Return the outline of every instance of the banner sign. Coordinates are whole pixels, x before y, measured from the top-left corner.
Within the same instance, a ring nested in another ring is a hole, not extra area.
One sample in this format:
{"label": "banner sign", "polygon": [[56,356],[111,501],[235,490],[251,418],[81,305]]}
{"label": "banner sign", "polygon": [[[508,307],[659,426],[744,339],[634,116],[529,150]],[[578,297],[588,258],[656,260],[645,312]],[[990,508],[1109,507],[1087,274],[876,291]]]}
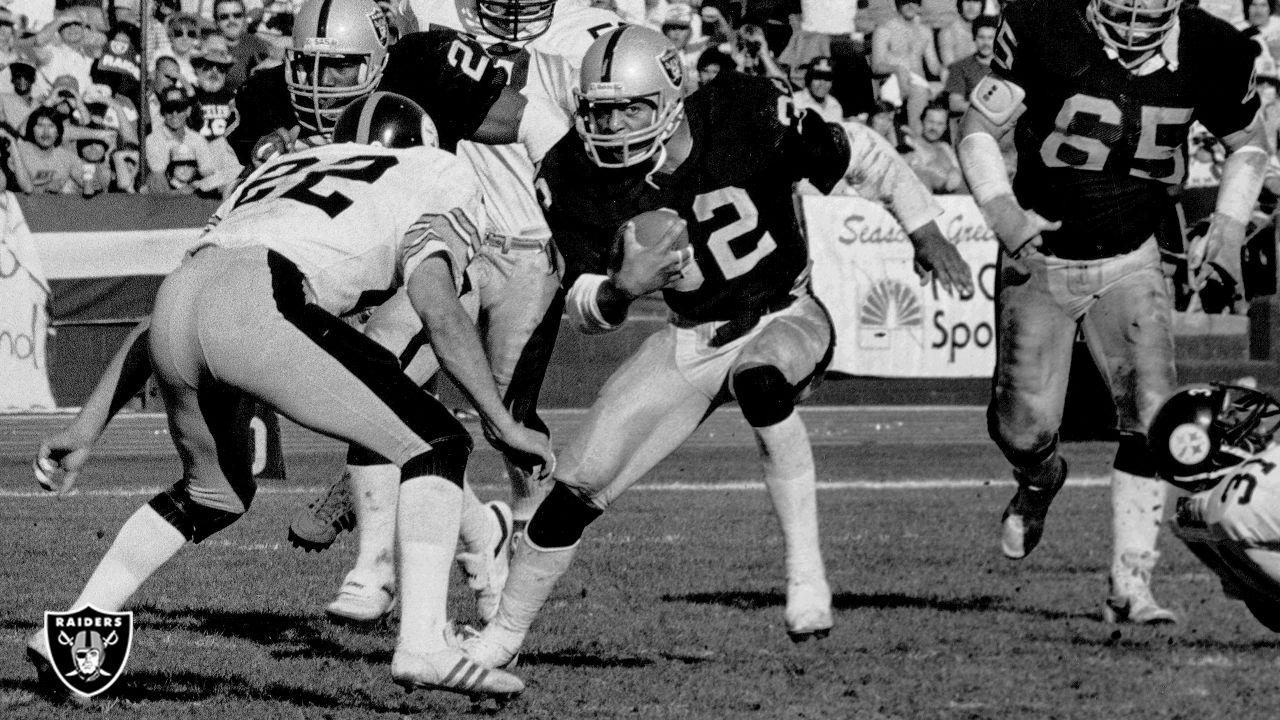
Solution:
{"label": "banner sign", "polygon": [[970,196],[938,196],[945,213],[936,220],[946,237],[952,241],[973,270],[976,292],[966,297],[951,296],[935,282],[923,285],[913,270],[913,245],[891,214],[880,204],[854,197],[802,196],[802,209],[810,240],[815,290],[831,312],[836,326],[837,345],[830,370],[850,375],[905,378],[990,377],[994,367],[994,300],[998,243]]}
{"label": "banner sign", "polygon": [[47,374],[47,344],[48,318],[46,312],[49,290],[41,264],[41,260],[19,204],[12,193],[4,192],[0,194],[0,411],[54,410],[55,406]]}

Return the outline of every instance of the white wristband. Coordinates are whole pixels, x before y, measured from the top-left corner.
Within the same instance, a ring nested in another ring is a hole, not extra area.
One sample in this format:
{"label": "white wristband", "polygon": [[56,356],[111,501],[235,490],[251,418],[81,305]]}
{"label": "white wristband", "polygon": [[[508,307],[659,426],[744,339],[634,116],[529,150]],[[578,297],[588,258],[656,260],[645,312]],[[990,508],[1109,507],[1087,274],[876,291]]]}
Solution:
{"label": "white wristband", "polygon": [[1013,191],[1009,180],[1005,163],[997,142],[993,136],[984,132],[975,132],[964,137],[958,146],[958,158],[971,193],[974,199],[980,206],[1001,195],[1011,195]]}
{"label": "white wristband", "polygon": [[616,330],[620,326],[609,323],[600,311],[597,301],[600,288],[609,279],[606,275],[590,274],[583,274],[574,283],[567,294],[566,308],[573,323],[585,334],[598,334]]}
{"label": "white wristband", "polygon": [[1237,149],[1227,159],[1218,193],[1215,211],[1246,225],[1250,222],[1256,201],[1263,184],[1268,158],[1267,151],[1258,147],[1249,145]]}

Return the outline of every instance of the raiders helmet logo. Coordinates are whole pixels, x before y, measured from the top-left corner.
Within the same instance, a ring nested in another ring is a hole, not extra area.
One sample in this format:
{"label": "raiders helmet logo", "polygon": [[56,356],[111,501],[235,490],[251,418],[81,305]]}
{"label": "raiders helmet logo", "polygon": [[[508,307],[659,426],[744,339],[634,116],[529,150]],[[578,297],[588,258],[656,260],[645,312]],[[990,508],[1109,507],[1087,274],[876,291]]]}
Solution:
{"label": "raiders helmet logo", "polygon": [[386,14],[380,10],[369,12],[367,15],[371,23],[379,43],[385,46],[388,43],[390,34]]}
{"label": "raiders helmet logo", "polygon": [[683,68],[677,52],[673,47],[664,51],[657,59],[665,74],[672,86],[678,88],[682,87],[683,81]]}
{"label": "raiders helmet logo", "polygon": [[105,691],[115,683],[128,660],[132,638],[133,612],[114,613],[99,611],[91,606],[72,612],[45,612],[45,637],[53,666],[52,670],[69,690],[83,697],[92,697]]}

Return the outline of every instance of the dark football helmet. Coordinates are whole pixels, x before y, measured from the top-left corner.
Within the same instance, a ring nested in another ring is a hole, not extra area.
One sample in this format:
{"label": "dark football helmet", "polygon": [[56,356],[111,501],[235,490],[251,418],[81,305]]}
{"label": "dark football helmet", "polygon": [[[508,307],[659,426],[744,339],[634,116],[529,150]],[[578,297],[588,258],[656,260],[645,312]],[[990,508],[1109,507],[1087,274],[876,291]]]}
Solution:
{"label": "dark football helmet", "polygon": [[1158,47],[1176,24],[1181,0],[1090,0],[1086,10],[1086,16],[1104,42],[1115,50],[1131,53],[1144,52]]}
{"label": "dark football helmet", "polygon": [[1158,410],[1148,430],[1148,442],[1159,476],[1176,486],[1194,492],[1210,487],[1232,472],[1235,467],[1269,446],[1280,422],[1280,405],[1267,394],[1248,388],[1218,383],[1188,385],[1178,390]]}
{"label": "dark football helmet", "polygon": [[480,24],[484,31],[508,42],[532,40],[544,34],[550,27],[557,0],[476,0],[476,11]]}
{"label": "dark football helmet", "polygon": [[409,98],[393,93],[379,91],[349,103],[337,121],[333,135],[333,141],[375,145],[388,148],[439,147],[438,134],[433,121],[423,108]]}

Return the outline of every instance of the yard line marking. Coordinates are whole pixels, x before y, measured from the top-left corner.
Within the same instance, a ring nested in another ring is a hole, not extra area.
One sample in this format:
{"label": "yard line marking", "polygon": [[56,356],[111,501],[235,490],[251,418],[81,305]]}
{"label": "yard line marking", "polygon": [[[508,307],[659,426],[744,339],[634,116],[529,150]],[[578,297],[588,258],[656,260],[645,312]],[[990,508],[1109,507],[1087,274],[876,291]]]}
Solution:
{"label": "yard line marking", "polygon": [[[1012,487],[1016,484],[1010,479],[929,479],[869,480],[837,480],[819,481],[816,486],[820,490],[881,490],[972,489],[986,487]],[[766,488],[762,481],[728,481],[700,483],[677,482],[637,484],[630,489],[637,491],[679,492],[721,492],[762,491]],[[72,496],[87,497],[125,497],[154,495],[169,488],[157,486],[153,487],[132,487],[78,491]],[[258,495],[315,495],[327,488],[316,486],[284,487],[263,486],[258,489]],[[1066,480],[1067,487],[1097,488],[1110,486],[1110,477],[1077,477]],[[0,498],[20,499],[54,497],[52,493],[35,490],[0,490]],[[498,486],[498,483],[484,483],[478,487]]]}

